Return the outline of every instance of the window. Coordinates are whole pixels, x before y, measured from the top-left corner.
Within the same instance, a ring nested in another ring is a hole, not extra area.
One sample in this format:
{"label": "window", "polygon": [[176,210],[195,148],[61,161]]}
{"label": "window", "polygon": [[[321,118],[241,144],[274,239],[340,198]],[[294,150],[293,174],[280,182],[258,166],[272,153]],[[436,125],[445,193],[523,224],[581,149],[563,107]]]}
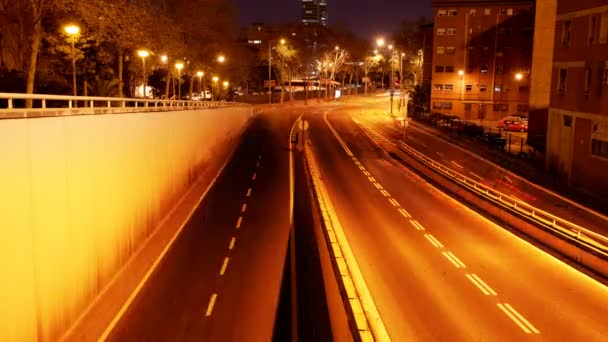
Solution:
{"label": "window", "polygon": [[517,107],[517,112],[528,112],[529,110],[529,105],[523,104],[518,104]]}
{"label": "window", "polygon": [[561,35],[561,46],[564,47],[570,47],[571,39],[571,30],[572,22],[569,20],[562,22]]}
{"label": "window", "polygon": [[441,109],[442,107],[442,103],[440,102],[433,102],[433,109]]}
{"label": "window", "polygon": [[592,154],[601,157],[608,158],[608,141],[605,141],[597,139],[592,139]]}
{"label": "window", "polygon": [[444,72],[444,66],[442,65],[436,65],[435,68],[435,72],[438,73]]}
{"label": "window", "polygon": [[486,65],[482,65],[481,68],[481,73],[485,74],[486,73],[488,72],[488,66]]}
{"label": "window", "polygon": [[598,43],[598,32],[599,20],[599,16],[595,15],[591,15],[590,18],[588,36],[588,43],[589,45],[593,45]]}
{"label": "window", "polygon": [[437,28],[437,34],[438,36],[445,35],[446,29],[444,28]]}
{"label": "window", "polygon": [[604,12],[601,16],[600,21],[600,25],[599,42],[600,44],[604,44],[608,43],[608,12]]}
{"label": "window", "polygon": [[485,85],[479,85],[479,91],[482,92],[486,92],[487,90],[487,86]]}
{"label": "window", "polygon": [[437,12],[437,16],[440,17],[445,16],[447,15],[447,11],[443,9],[439,9]]}
{"label": "window", "polygon": [[447,35],[456,35],[456,28],[448,28],[447,31]]}
{"label": "window", "polygon": [[471,84],[467,84],[465,87],[467,92],[471,92],[472,90],[472,86]]}
{"label": "window", "polygon": [[472,104],[470,103],[465,103],[464,106],[464,110],[467,111],[471,111],[472,109]]}
{"label": "window", "polygon": [[469,11],[469,15],[471,16],[475,16],[477,12],[477,9],[470,9]]}
{"label": "window", "polygon": [[496,73],[501,74],[499,73],[503,73],[504,67],[504,65],[502,64],[496,64]]}
{"label": "window", "polygon": [[441,46],[438,46],[436,49],[436,53],[439,54],[445,54],[445,47]]}
{"label": "window", "polygon": [[443,91],[443,85],[441,84],[434,84],[434,89],[436,92],[440,92]]}
{"label": "window", "polygon": [[513,8],[509,8],[508,10],[507,8],[507,14],[508,16],[512,16],[514,12]]}
{"label": "window", "polygon": [[448,46],[450,47],[446,47],[445,51],[447,55],[448,54],[455,54],[456,50],[456,48],[452,46]]}
{"label": "window", "polygon": [[563,118],[563,123],[564,127],[572,127],[572,116],[570,115],[564,115]]}
{"label": "window", "polygon": [[453,65],[451,66],[445,66],[445,72],[448,73],[453,73],[454,71],[454,67]]}
{"label": "window", "polygon": [[494,104],[493,106],[493,110],[496,112],[508,112],[509,106],[508,104]]}
{"label": "window", "polygon": [[485,8],[484,11],[484,15],[490,15],[491,13],[491,9],[489,8]]}
{"label": "window", "polygon": [[507,13],[506,9],[499,9],[498,14],[499,15],[506,15],[506,11]]}
{"label": "window", "polygon": [[444,102],[443,105],[443,109],[447,109],[451,110],[452,108],[452,102]]}
{"label": "window", "polygon": [[592,78],[592,69],[588,67],[585,70],[585,75],[584,94],[587,96],[589,96],[591,92]]}
{"label": "window", "polygon": [[457,10],[455,9],[451,9],[449,10],[448,11],[448,16],[456,16],[457,14]]}
{"label": "window", "polygon": [[500,85],[495,85],[494,88],[494,92],[501,92],[502,86]]}
{"label": "window", "polygon": [[453,90],[453,85],[451,84],[445,84],[444,87],[444,91],[447,92],[452,92]]}
{"label": "window", "polygon": [[559,70],[559,71],[557,87],[558,94],[561,95],[565,95],[567,86],[567,77],[568,71],[565,67]]}

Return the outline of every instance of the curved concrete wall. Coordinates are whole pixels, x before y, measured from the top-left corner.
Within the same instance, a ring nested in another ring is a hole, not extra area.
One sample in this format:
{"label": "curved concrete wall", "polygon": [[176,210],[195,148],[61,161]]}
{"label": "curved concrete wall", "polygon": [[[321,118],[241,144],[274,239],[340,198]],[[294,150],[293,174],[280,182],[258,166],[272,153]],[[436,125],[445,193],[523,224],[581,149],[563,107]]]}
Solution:
{"label": "curved concrete wall", "polygon": [[55,117],[49,118],[0,120],[0,304],[0,341],[55,340],[107,283],[183,193],[201,168],[218,158],[227,158],[228,146],[234,145],[252,113],[249,107],[151,113]]}

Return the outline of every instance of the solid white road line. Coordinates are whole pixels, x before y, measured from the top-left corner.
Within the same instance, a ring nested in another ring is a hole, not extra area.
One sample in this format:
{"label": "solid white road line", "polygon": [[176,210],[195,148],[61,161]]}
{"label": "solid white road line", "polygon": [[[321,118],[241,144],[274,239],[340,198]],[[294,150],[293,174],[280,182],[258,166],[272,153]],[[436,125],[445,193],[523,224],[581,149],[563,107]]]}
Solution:
{"label": "solid white road line", "polygon": [[324,120],[329,128],[343,148],[348,156],[352,158],[353,154],[342,139],[338,134],[327,118],[327,113],[329,112],[325,112],[324,115]]}
{"label": "solid white road line", "polygon": [[210,299],[205,315],[207,317],[211,316],[215,303],[217,298],[217,294],[215,293],[213,293],[210,298]]}
{"label": "solid white road line", "polygon": [[466,268],[466,265],[451,252],[447,251],[448,252],[442,252],[443,255],[457,268]]}
{"label": "solid white road line", "polygon": [[481,180],[483,180],[483,179],[482,177],[478,175],[473,172],[470,172],[471,175]]}
{"label": "solid white road line", "polygon": [[381,193],[386,197],[390,197],[390,194],[385,190],[380,190]]}
{"label": "solid white road line", "polygon": [[438,248],[442,248],[444,247],[442,243],[437,240],[432,234],[425,234],[425,239],[426,237],[428,241],[436,247]]}
{"label": "solid white road line", "polygon": [[236,227],[237,229],[240,228],[243,218],[242,216],[239,216],[237,220]]}
{"label": "solid white road line", "polygon": [[464,167],[457,163],[458,162],[452,161],[451,162],[451,163],[459,168],[464,169]]}
{"label": "solid white road line", "polygon": [[537,329],[520,314],[511,306],[507,303],[498,303],[497,306],[514,322],[526,333],[529,334],[533,333],[538,334],[541,332]]}
{"label": "solid white road line", "polygon": [[253,189],[249,188],[246,194],[246,197],[249,197],[251,194],[252,190]]}
{"label": "solid white road line", "polygon": [[389,201],[393,206],[397,207],[401,206],[400,205],[395,199],[391,198],[390,197]]}
{"label": "solid white road line", "polygon": [[436,152],[439,156],[443,157],[444,155],[444,154],[440,152]]}
{"label": "solid white road line", "polygon": [[424,231],[425,229],[418,221],[414,220],[410,220],[410,222],[417,230]]}
{"label": "solid white road line", "polygon": [[233,249],[236,241],[236,237],[232,237],[229,244],[228,249],[231,250]]}
{"label": "solid white road line", "polygon": [[225,257],[224,261],[223,262],[222,266],[220,270],[220,276],[224,274],[227,268],[229,260],[229,257]]}
{"label": "solid white road line", "polygon": [[405,209],[401,208],[400,207],[399,211],[403,216],[407,218],[411,218],[411,216]]}
{"label": "solid white road line", "polygon": [[247,208],[247,204],[245,203],[242,205],[241,212],[245,212]]}

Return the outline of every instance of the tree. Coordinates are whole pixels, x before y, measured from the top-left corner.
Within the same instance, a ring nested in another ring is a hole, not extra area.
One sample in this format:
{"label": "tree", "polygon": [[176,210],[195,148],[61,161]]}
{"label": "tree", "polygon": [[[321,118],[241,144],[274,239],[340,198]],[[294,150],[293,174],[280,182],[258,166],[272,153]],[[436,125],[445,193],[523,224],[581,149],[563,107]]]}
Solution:
{"label": "tree", "polygon": [[288,79],[290,95],[290,102],[294,101],[293,100],[293,91],[291,83],[293,76],[293,71],[295,67],[299,64],[298,55],[298,51],[290,46],[289,44],[279,44],[276,49],[277,54],[280,60],[278,68],[278,72],[281,89],[281,98],[280,103],[282,104],[284,101],[284,89],[285,77],[289,78]]}

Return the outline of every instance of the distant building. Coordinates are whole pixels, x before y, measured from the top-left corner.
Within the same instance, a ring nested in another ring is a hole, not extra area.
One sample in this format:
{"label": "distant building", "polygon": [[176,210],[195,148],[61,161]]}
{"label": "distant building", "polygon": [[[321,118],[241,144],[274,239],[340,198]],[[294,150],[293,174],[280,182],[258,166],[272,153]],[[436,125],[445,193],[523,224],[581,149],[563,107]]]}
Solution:
{"label": "distant building", "polygon": [[447,114],[457,115],[466,119],[494,121],[512,114],[527,114],[530,91],[530,71],[532,60],[534,13],[534,0],[434,0],[434,25],[431,96],[431,111]]}
{"label": "distant building", "polygon": [[258,48],[262,46],[266,46],[268,41],[275,34],[276,28],[270,27],[263,23],[257,22],[259,23],[253,23],[250,25],[241,29],[239,36],[239,40],[244,44],[253,47]]}
{"label": "distant building", "polygon": [[327,26],[327,0],[302,0],[302,22],[304,25],[317,24],[324,26]]}
{"label": "distant building", "polygon": [[592,0],[557,0],[556,32],[555,37],[550,103],[548,116],[546,161],[549,168],[563,175],[571,184],[585,189],[604,198],[608,198],[608,146],[608,7],[604,1]]}

